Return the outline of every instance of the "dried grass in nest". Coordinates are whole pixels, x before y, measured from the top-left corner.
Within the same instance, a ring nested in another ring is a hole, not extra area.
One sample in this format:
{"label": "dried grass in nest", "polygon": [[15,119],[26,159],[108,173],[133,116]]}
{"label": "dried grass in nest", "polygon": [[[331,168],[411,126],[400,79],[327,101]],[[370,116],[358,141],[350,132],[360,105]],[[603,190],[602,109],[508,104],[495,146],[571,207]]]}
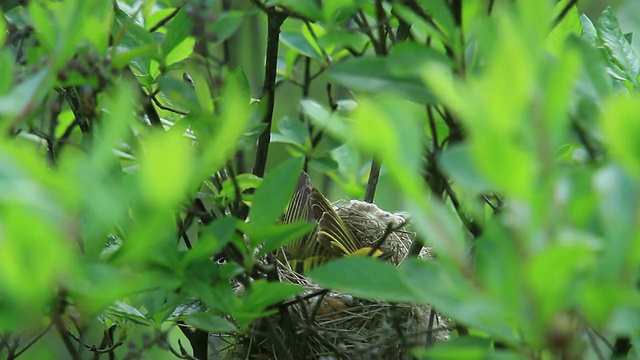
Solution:
{"label": "dried grass in nest", "polygon": [[[302,285],[307,290],[297,298],[298,302],[258,324],[249,336],[236,339],[235,346],[222,358],[229,359],[278,359],[279,349],[285,349],[295,359],[401,359],[410,358],[409,349],[414,346],[424,346],[429,341],[434,343],[448,340],[450,335],[447,319],[426,305],[399,304],[355,298],[347,294],[336,292],[327,292],[304,276],[297,273],[287,264],[279,264],[278,272],[282,282]],[[383,235],[389,226],[399,229],[389,235],[380,248],[384,251],[393,251],[392,263],[399,264],[407,254],[413,235],[404,228],[404,216],[380,210],[376,205],[355,201],[335,209],[364,246],[372,245]],[[431,258],[429,250],[423,250],[420,257]]]}

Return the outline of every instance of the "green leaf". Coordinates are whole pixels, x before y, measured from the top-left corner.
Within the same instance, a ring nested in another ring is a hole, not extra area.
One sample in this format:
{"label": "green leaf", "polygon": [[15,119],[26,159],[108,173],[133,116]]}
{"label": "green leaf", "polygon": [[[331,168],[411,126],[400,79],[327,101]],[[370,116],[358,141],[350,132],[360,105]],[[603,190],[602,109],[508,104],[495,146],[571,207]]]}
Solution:
{"label": "green leaf", "polygon": [[193,293],[198,294],[203,302],[212,309],[216,309],[229,314],[239,309],[241,305],[241,301],[236,296],[229,282],[220,281],[211,286],[210,284],[203,282],[199,282],[195,284],[189,284],[189,290]]}
{"label": "green leaf", "polygon": [[329,77],[338,84],[342,85],[351,89],[367,93],[394,93],[405,96],[409,99],[419,103],[433,103],[435,100],[431,93],[423,83],[416,77],[395,75],[391,69],[394,65],[392,61],[386,58],[372,57],[362,57],[358,58],[351,58],[341,63],[336,65],[329,70]]}
{"label": "green leaf", "polygon": [[214,43],[219,43],[224,41],[231,37],[237,30],[240,26],[242,22],[243,18],[243,13],[236,11],[229,11],[221,14],[219,18],[214,22],[208,26],[208,32],[216,35]]}
{"label": "green leaf", "polygon": [[298,13],[309,19],[319,20],[322,19],[322,11],[318,3],[314,0],[279,0],[275,3],[286,6],[288,9]]}
{"label": "green leaf", "polygon": [[4,13],[2,9],[0,9],[0,46],[4,45],[5,40],[6,36],[6,28],[7,24],[4,17]]}
{"label": "green leaf", "polygon": [[271,226],[282,215],[292,195],[302,168],[303,158],[293,158],[280,165],[267,174],[256,191],[253,198],[253,203],[249,213],[250,225],[254,233],[258,233],[261,228]]}
{"label": "green leaf", "polygon": [[[157,45],[155,40],[152,35],[127,14],[123,10],[118,10],[115,15],[115,20],[112,33],[114,39],[115,53],[113,59],[113,67],[120,68],[129,63],[137,71],[139,76],[150,76],[150,69],[151,59],[154,59],[157,52]],[[149,85],[152,81],[148,81]]]}
{"label": "green leaf", "polygon": [[304,112],[315,122],[322,126],[326,130],[332,134],[339,137],[345,137],[349,134],[349,130],[346,124],[346,119],[339,116],[331,111],[321,104],[313,100],[305,99],[300,102]]}
{"label": "green leaf", "polygon": [[195,38],[191,37],[187,37],[181,42],[172,49],[170,53],[167,54],[165,60],[165,64],[168,70],[174,69],[176,68],[176,64],[190,56],[193,52],[195,44]]}
{"label": "green leaf", "polygon": [[237,327],[222,317],[212,312],[204,312],[206,313],[195,314],[179,318],[179,320],[183,320],[187,324],[199,329],[204,330],[211,333],[217,333],[232,332],[237,330]]}
{"label": "green leaf", "polygon": [[52,83],[53,79],[47,67],[35,73],[30,75],[22,82],[18,84],[7,94],[0,97],[0,115],[6,118],[11,118],[20,114],[27,110],[30,106],[39,103],[46,94]]}
{"label": "green leaf", "polygon": [[[245,194],[246,190],[257,188],[262,180],[262,179],[252,174],[238,174],[235,179],[235,183],[230,179],[226,179],[222,184],[222,189],[220,192],[222,199],[222,204],[225,205],[233,203],[236,197],[236,191],[240,194],[242,201],[247,201],[251,202],[252,196],[253,195]],[[235,189],[237,185],[238,189]]]}
{"label": "green leaf", "polygon": [[174,17],[169,24],[166,35],[163,45],[163,52],[166,57],[190,35],[191,22],[187,15],[185,9],[180,9]]}
{"label": "green leaf", "polygon": [[13,53],[7,48],[2,48],[0,51],[0,98],[6,95],[12,87],[13,85],[15,61]]}
{"label": "green leaf", "polygon": [[448,341],[438,344],[430,348],[417,350],[413,351],[414,355],[422,359],[438,360],[440,359],[453,360],[457,359],[464,360],[483,360],[491,357],[492,353],[492,339],[470,335],[466,336],[457,337]]}
{"label": "green leaf", "polygon": [[313,46],[301,33],[297,32],[282,32],[280,35],[280,41],[287,46],[292,49],[301,54],[314,59],[320,59],[320,55]]}
{"label": "green leaf", "polygon": [[240,68],[225,75],[221,94],[217,103],[216,114],[203,113],[197,114],[197,118],[193,121],[193,128],[203,149],[203,156],[199,165],[199,173],[197,178],[205,179],[214,171],[218,169],[225,163],[229,156],[235,152],[239,141],[249,129],[251,117],[254,110],[251,108],[248,81],[243,71]]}
{"label": "green leaf", "polygon": [[[571,35],[580,35],[582,28],[580,15],[577,6],[572,6],[564,15],[561,22],[556,25],[546,39],[546,48],[561,57],[561,51],[567,38]],[[565,9],[569,1],[570,0],[564,0],[556,3],[554,14],[555,17],[559,16],[561,11]]]}
{"label": "green leaf", "polygon": [[452,41],[450,36],[449,36],[438,27],[431,22],[427,21],[422,17],[408,7],[400,3],[394,3],[394,12],[403,20],[410,24],[424,34],[435,39],[445,45],[451,47]]}
{"label": "green leaf", "polygon": [[368,257],[349,257],[330,262],[312,270],[308,273],[308,277],[324,287],[349,293],[361,297],[396,302],[425,302],[420,295],[417,288],[413,288],[408,280],[400,270],[391,264]]}
{"label": "green leaf", "polygon": [[[638,242],[637,219],[638,205],[640,201],[640,192],[637,185],[637,172],[633,176],[615,163],[598,170],[593,179],[593,186],[598,199],[598,216],[606,242],[606,248],[600,259],[599,276],[603,279],[615,283],[623,279],[628,279],[625,274],[640,261],[640,242]],[[634,160],[633,169],[637,171],[637,158]]]}
{"label": "green leaf", "polygon": [[607,8],[601,15],[596,24],[596,29],[600,40],[604,46],[610,53],[614,66],[618,67],[626,75],[626,79],[632,82],[635,86],[639,86],[637,77],[640,73],[640,60],[630,44],[625,37],[620,25],[611,8]]}
{"label": "green leaf", "polygon": [[322,8],[324,19],[323,23],[332,23],[339,24],[344,22],[351,18],[355,12],[357,12],[359,8],[359,1],[353,0],[348,1],[342,0],[324,0],[322,3]]}
{"label": "green leaf", "polygon": [[362,96],[352,115],[354,120],[351,129],[340,135],[348,139],[350,138],[363,149],[376,155],[388,170],[399,188],[403,189],[408,196],[417,197],[422,197],[424,182],[419,174],[423,163],[423,157],[425,133],[421,115],[424,106],[407,101],[403,97],[386,94],[374,96]]}
{"label": "green leaf", "polygon": [[586,14],[580,14],[580,20],[582,28],[582,37],[590,43],[590,44],[595,45],[598,36],[596,28]]}
{"label": "green leaf", "polygon": [[419,0],[418,2],[422,7],[426,13],[430,14],[435,22],[444,33],[451,37],[453,36],[456,30],[456,26],[454,18],[451,12],[451,5],[447,1],[443,0]]}
{"label": "green leaf", "polygon": [[259,311],[269,306],[299,294],[305,289],[302,286],[277,282],[268,282],[265,280],[261,279],[253,282],[243,297],[244,302],[243,307],[248,310]]}
{"label": "green leaf", "polygon": [[110,307],[109,312],[113,314],[117,315],[132,321],[135,323],[143,325],[152,326],[153,324],[151,320],[146,318],[139,310],[132,306],[121,301],[117,301],[114,305]]}
{"label": "green leaf", "polygon": [[179,110],[196,113],[200,112],[200,108],[194,88],[184,81],[168,76],[161,75],[156,79],[159,86],[160,94],[160,98],[164,101],[165,105],[176,108]]}
{"label": "green leaf", "polygon": [[288,143],[297,144],[302,148],[310,146],[309,134],[309,130],[305,123],[293,117],[287,116],[278,121],[278,130],[282,136],[281,137],[279,142],[284,142]]}
{"label": "green leaf", "polygon": [[[578,294],[576,290],[583,276],[589,273],[596,255],[589,247],[582,244],[560,244],[551,245],[535,256],[529,264],[527,271],[530,288],[538,303],[538,321],[544,323],[551,320],[558,312],[568,308],[577,301]],[[549,268],[553,268],[553,277],[549,276]]]}
{"label": "green leaf", "polygon": [[640,154],[640,137],[636,136],[640,131],[640,95],[636,94],[628,96],[622,96],[615,97],[607,101],[605,108],[601,113],[600,122],[605,135],[607,136],[607,142],[612,155],[619,159],[622,165],[634,174],[640,174],[640,159],[637,154]]}
{"label": "green leaf", "polygon": [[491,191],[491,184],[477,171],[476,166],[470,155],[468,145],[462,145],[455,145],[447,147],[440,155],[438,163],[446,174],[450,176],[453,181],[459,186],[465,189],[478,193],[483,193]]}
{"label": "green leaf", "polygon": [[338,169],[339,164],[330,156],[321,156],[321,157],[310,159],[308,164],[309,168],[322,172],[327,172]]}
{"label": "green leaf", "polygon": [[183,136],[182,127],[176,127],[167,132],[154,134],[146,140],[147,146],[141,157],[139,170],[142,190],[149,203],[161,207],[170,208],[181,202],[192,183],[191,177],[194,166],[193,160],[194,156],[192,147],[189,140]]}
{"label": "green leaf", "polygon": [[198,241],[189,252],[188,251],[182,261],[183,264],[187,264],[196,260],[209,258],[223,248],[231,240],[235,230],[235,219],[232,217],[222,217],[209,224],[203,231]]}
{"label": "green leaf", "polygon": [[[266,230],[261,229],[260,233],[266,240],[257,255],[263,255],[271,252],[293,241],[302,237],[314,228],[314,224],[303,222],[293,222],[286,224],[273,226]],[[257,245],[253,240],[252,245]]]}

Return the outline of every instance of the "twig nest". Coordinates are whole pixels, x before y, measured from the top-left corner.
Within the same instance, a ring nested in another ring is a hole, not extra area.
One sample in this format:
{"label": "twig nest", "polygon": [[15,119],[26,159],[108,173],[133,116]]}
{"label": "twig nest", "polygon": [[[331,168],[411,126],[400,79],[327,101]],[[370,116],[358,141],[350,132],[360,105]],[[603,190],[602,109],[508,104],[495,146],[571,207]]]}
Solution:
{"label": "twig nest", "polygon": [[[223,358],[227,359],[246,358],[279,358],[283,348],[295,359],[410,359],[410,348],[448,340],[451,334],[447,319],[427,305],[420,305],[369,300],[334,291],[326,291],[286,265],[279,263],[278,272],[282,282],[301,285],[306,289],[303,294],[292,301],[297,300],[295,304],[280,309],[279,313],[256,324],[252,332],[246,336],[238,338]],[[394,253],[389,262],[398,265],[408,253],[414,234],[405,230],[406,216],[400,213],[392,213],[382,210],[374,204],[353,200],[335,209],[363,246],[371,246],[381,238],[390,227],[394,229],[381,245],[381,250]],[[423,250],[420,257],[431,258],[429,250]]]}
{"label": "twig nest", "polygon": [[[371,246],[383,236],[388,228],[395,229],[382,244],[379,248],[384,252],[390,252],[393,256],[388,260],[397,266],[407,255],[415,234],[406,230],[405,225],[408,219],[406,214],[398,212],[392,213],[381,209],[375,204],[357,200],[352,200],[344,205],[336,207],[336,211],[351,230],[363,246]],[[421,258],[432,258],[430,249],[424,247],[419,256]]]}

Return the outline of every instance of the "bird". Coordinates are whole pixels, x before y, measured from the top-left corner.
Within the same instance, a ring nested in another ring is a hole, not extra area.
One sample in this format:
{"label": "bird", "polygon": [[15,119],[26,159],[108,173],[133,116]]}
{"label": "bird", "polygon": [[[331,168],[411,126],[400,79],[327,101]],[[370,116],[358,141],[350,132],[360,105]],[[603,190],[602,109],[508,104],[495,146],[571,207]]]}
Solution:
{"label": "bird", "polygon": [[375,258],[386,259],[392,255],[369,246],[363,246],[342,219],[333,208],[328,199],[318,190],[312,186],[308,174],[302,170],[291,200],[288,205],[282,218],[282,223],[286,224],[298,221],[306,221],[315,224],[314,228],[304,236],[284,246],[282,256],[296,272],[302,274],[320,265],[337,258],[348,256],[370,256]]}

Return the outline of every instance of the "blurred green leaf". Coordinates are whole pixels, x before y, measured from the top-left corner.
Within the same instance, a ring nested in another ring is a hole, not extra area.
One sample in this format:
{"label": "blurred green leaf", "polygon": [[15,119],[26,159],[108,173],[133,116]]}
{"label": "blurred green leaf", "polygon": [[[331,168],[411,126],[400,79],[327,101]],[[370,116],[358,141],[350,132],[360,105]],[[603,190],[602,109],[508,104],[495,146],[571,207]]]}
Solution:
{"label": "blurred green leaf", "polygon": [[28,110],[43,99],[46,94],[47,90],[53,83],[53,78],[50,72],[46,68],[32,74],[20,83],[14,86],[10,93],[0,97],[0,114],[5,121],[4,127],[8,126],[7,119],[11,119],[23,112]]}
{"label": "blurred green leaf", "polygon": [[164,42],[162,47],[165,57],[168,57],[172,51],[187,39],[190,33],[191,23],[184,9],[180,9],[177,13],[171,20],[169,24]]}
{"label": "blurred green leaf", "polygon": [[206,331],[213,333],[221,333],[236,331],[237,327],[222,317],[214,313],[210,312],[204,312],[206,313],[194,314],[190,315],[182,318],[187,324]]}
{"label": "blurred green leaf", "polygon": [[[251,202],[252,195],[247,193],[247,190],[257,188],[261,182],[262,179],[252,174],[238,174],[235,179],[235,183],[231,179],[227,179],[223,182],[220,194],[222,197],[222,204],[225,206],[234,202],[236,198],[236,192],[239,193],[243,201]],[[237,185],[238,189],[235,189]]]}
{"label": "blurred green leaf", "polygon": [[[274,226],[267,229],[260,229],[260,233],[266,240],[262,247],[261,247],[257,255],[263,255],[271,252],[303,236],[313,229],[314,224],[303,222],[293,222],[291,223]],[[256,245],[254,240],[252,244]]]}
{"label": "blurred green leaf", "polygon": [[228,39],[235,34],[237,30],[240,26],[242,22],[243,18],[243,13],[238,11],[228,11],[221,14],[217,20],[208,26],[207,30],[215,35],[215,42],[217,43],[222,42]]}
{"label": "blurred green leaf", "polygon": [[603,131],[607,137],[607,142],[613,156],[619,159],[624,166],[630,171],[635,174],[640,174],[640,158],[636,155],[640,153],[640,138],[634,135],[640,131],[640,95],[634,94],[630,96],[620,96],[612,98],[606,103],[606,107],[602,113],[600,118],[600,122]]}
{"label": "blurred green leaf", "polygon": [[[271,141],[281,142],[300,145],[302,149],[309,147],[310,143],[309,134],[309,128],[301,120],[286,116],[278,121],[278,130],[282,136],[276,137]],[[272,135],[278,135],[277,133]]]}
{"label": "blurred green leaf", "polygon": [[261,279],[253,282],[243,297],[244,303],[244,308],[248,310],[261,310],[280,301],[287,299],[301,293],[305,289],[299,285],[275,282],[269,282]]}
{"label": "blurred green leaf", "polygon": [[272,225],[283,213],[293,193],[293,191],[298,181],[299,174],[302,169],[303,158],[292,158],[277,167],[267,174],[256,191],[253,198],[253,203],[249,213],[250,222],[249,223],[253,233],[258,233],[259,229]]}
{"label": "blurred green leaf", "polygon": [[395,302],[422,302],[423,300],[417,289],[412,288],[405,276],[393,265],[368,257],[349,257],[330,262],[309,272],[308,277],[324,287],[349,293],[357,296]]}
{"label": "blurred green leaf", "polygon": [[288,9],[298,13],[310,19],[322,19],[322,12],[320,7],[316,1],[312,0],[277,0],[276,3]]}
{"label": "blurred green leaf", "polygon": [[481,360],[483,359],[492,358],[492,342],[490,339],[476,336],[464,336],[460,337],[457,337],[446,342],[438,344],[429,349],[418,350],[413,352],[418,358],[425,359],[444,359],[451,360],[458,359],[462,360],[473,359]]}
{"label": "blurred green leaf", "polygon": [[280,40],[284,44],[297,52],[301,54],[315,59],[319,59],[320,55],[304,36],[298,32],[283,32],[280,36]]}
{"label": "blurred green leaf", "polygon": [[469,148],[465,145],[453,145],[445,149],[441,154],[439,159],[439,163],[445,173],[446,172],[457,185],[477,193],[490,192],[491,186],[477,170],[469,152]]}
{"label": "blurred green leaf", "polygon": [[194,244],[192,249],[187,252],[182,260],[182,264],[188,264],[191,262],[201,259],[208,259],[224,247],[231,240],[235,230],[235,220],[231,217],[223,217],[218,219],[217,219],[207,226],[202,232],[203,233],[199,238],[198,242]]}
{"label": "blurred green leaf", "polygon": [[433,103],[435,99],[427,87],[423,85],[419,78],[411,76],[398,76],[391,70],[394,65],[391,59],[371,57],[361,57],[359,58],[352,58],[332,67],[329,72],[331,79],[337,83],[350,89],[367,93],[394,93],[405,96],[414,101],[420,103]]}

